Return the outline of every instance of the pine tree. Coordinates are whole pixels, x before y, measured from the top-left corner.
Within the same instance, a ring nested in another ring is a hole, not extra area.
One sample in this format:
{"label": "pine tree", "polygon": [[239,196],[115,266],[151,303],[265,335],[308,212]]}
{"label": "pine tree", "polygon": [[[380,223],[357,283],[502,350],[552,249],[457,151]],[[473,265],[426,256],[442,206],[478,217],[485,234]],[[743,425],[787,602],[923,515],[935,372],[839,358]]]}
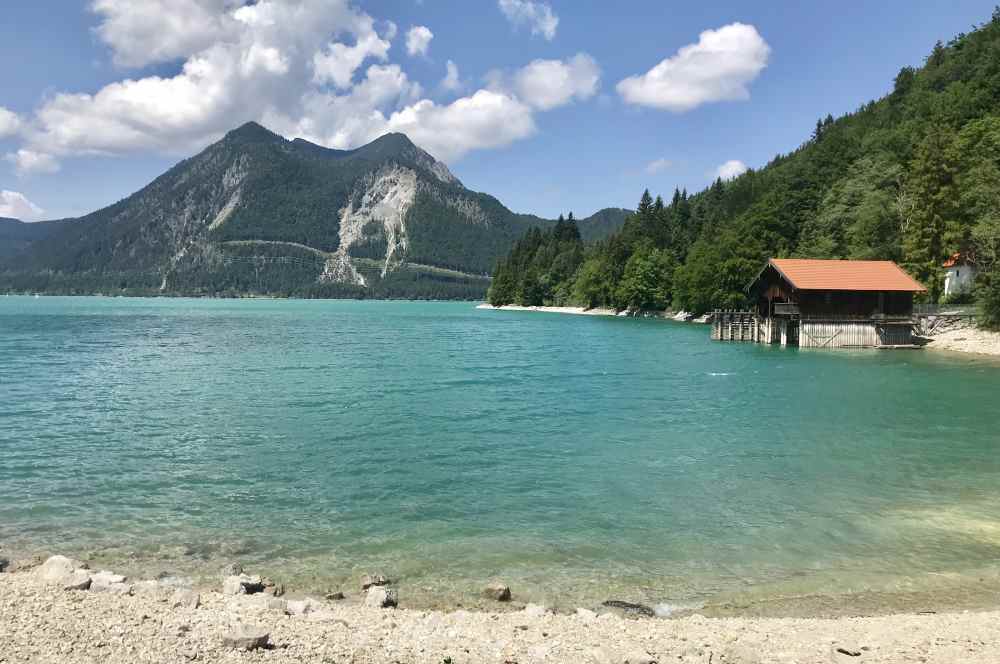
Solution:
{"label": "pine tree", "polygon": [[911,215],[905,222],[903,237],[904,260],[911,273],[926,286],[931,300],[938,301],[943,285],[942,263],[951,252],[958,249],[956,233],[960,236],[958,225],[958,192],[955,185],[956,165],[954,150],[955,135],[948,129],[932,129],[918,146],[910,166],[906,184],[906,193],[912,200]]}
{"label": "pine tree", "polygon": [[637,208],[636,214],[641,218],[646,218],[651,214],[653,205],[653,200],[648,189],[644,190],[644,191]]}

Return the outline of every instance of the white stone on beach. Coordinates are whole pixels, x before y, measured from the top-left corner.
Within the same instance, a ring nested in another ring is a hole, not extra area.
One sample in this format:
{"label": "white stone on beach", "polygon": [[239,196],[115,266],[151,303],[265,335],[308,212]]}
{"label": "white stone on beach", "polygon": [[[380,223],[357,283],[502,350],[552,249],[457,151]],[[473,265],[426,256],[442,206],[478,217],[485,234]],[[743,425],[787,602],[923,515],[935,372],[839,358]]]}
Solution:
{"label": "white stone on beach", "polygon": [[85,590],[91,586],[91,575],[85,563],[63,556],[57,555],[49,558],[34,572],[38,578],[46,583],[57,585],[67,590]]}
{"label": "white stone on beach", "polygon": [[389,608],[396,607],[398,603],[397,593],[394,589],[390,589],[383,586],[373,586],[368,589],[365,599],[366,606],[380,608]]}
{"label": "white stone on beach", "polygon": [[47,559],[36,571],[37,577],[46,582],[57,583],[78,570],[86,569],[86,564],[76,560],[59,555],[55,555]]}
{"label": "white stone on beach", "polygon": [[266,647],[269,641],[269,633],[262,628],[242,624],[238,624],[228,633],[223,636],[223,644],[225,647],[245,650],[251,650]]}
{"label": "white stone on beach", "polygon": [[91,584],[89,590],[97,592],[108,592],[126,595],[132,593],[132,584],[126,583],[127,579],[124,575],[117,574],[106,570],[103,570],[91,575]]}
{"label": "white stone on beach", "polygon": [[261,592],[265,589],[261,577],[257,576],[249,576],[245,574],[241,574],[227,577],[224,581],[222,591],[224,595],[232,595],[251,594]]}

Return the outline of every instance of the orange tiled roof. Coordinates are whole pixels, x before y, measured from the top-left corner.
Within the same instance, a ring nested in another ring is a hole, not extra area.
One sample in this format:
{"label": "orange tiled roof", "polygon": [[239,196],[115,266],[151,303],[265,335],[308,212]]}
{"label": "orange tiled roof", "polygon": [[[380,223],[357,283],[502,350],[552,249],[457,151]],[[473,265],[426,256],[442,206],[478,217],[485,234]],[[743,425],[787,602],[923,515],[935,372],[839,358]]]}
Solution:
{"label": "orange tiled roof", "polygon": [[942,267],[948,268],[958,265],[971,264],[975,263],[972,257],[961,252],[956,252],[949,257],[943,264]]}
{"label": "orange tiled roof", "polygon": [[813,259],[772,259],[768,262],[797,290],[887,291],[918,292],[925,292],[925,288],[911,277],[894,262],[888,261],[817,260]]}

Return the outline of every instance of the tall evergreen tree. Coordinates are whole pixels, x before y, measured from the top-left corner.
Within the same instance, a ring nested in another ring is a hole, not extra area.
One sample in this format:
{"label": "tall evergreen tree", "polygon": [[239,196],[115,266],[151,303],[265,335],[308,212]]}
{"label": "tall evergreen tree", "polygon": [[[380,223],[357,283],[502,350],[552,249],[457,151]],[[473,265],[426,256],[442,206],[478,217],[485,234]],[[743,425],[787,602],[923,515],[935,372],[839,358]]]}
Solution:
{"label": "tall evergreen tree", "polygon": [[958,226],[958,193],[955,186],[956,164],[954,149],[955,136],[949,129],[939,128],[931,130],[919,144],[909,170],[905,193],[915,201],[908,219],[904,219],[903,246],[905,263],[913,275],[927,286],[930,299],[938,302],[943,286],[943,262],[950,253],[957,250],[960,233]]}

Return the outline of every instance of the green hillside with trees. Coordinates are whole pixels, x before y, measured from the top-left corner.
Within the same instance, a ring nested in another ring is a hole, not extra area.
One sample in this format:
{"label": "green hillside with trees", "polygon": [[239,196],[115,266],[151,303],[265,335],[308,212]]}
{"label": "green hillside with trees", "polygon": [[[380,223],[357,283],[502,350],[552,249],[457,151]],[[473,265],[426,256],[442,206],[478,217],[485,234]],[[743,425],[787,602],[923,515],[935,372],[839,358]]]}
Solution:
{"label": "green hillside with trees", "polygon": [[839,118],[820,118],[811,137],[796,150],[729,181],[718,180],[697,195],[676,190],[668,202],[644,192],[638,208],[619,233],[584,249],[571,222],[527,234],[497,266],[488,299],[495,305],[514,303],[672,309],[701,313],[716,307],[733,308],[744,306],[744,288],[768,257],[794,257],[896,260],[928,287],[930,301],[939,302],[943,288],[943,262],[956,251],[972,253],[981,272],[974,291],[985,325],[1000,328],[1000,8],[989,21],[945,44],[935,44],[922,68],[902,67],[889,94]]}

